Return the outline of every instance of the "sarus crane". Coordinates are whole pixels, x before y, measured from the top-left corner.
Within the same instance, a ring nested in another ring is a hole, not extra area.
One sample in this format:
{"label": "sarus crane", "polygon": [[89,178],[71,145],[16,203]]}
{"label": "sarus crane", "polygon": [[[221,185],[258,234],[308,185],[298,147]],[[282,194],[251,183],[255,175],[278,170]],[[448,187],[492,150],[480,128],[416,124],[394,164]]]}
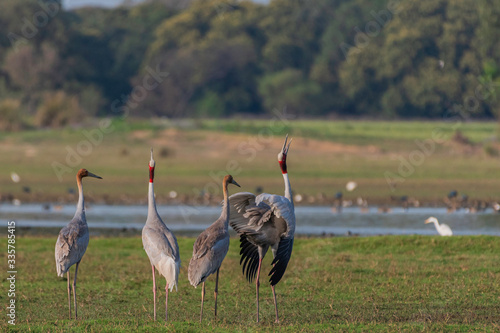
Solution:
{"label": "sarus crane", "polygon": [[256,196],[251,193],[243,192],[232,195],[229,199],[230,205],[230,224],[240,237],[241,258],[242,270],[250,283],[256,276],[256,290],[257,322],[259,322],[259,280],[262,261],[270,246],[274,257],[272,263],[273,267],[269,274],[275,308],[276,322],[279,322],[278,310],[275,290],[275,286],[281,279],[286,269],[290,259],[294,242],[295,222],[295,216],[292,192],[288,175],[286,160],[291,142],[287,146],[288,134],[283,146],[278,155],[278,160],[285,184],[285,196],[263,193]]}
{"label": "sarus crane", "polygon": [[153,158],[153,149],[151,149],[151,157],[149,165],[148,212],[147,219],[142,231],[142,235],[143,247],[149,258],[151,263],[153,280],[154,312],[154,320],[156,320],[156,289],[155,268],[166,278],[165,297],[165,320],[168,320],[168,298],[169,290],[172,291],[174,287],[177,289],[179,271],[181,264],[179,253],[179,249],[176,237],[168,228],[162,220],[157,211],[156,207],[153,182],[154,178],[155,162]]}
{"label": "sarus crane", "polygon": [[71,295],[70,274],[69,270],[72,265],[76,264],[74,279],[72,285],[74,302],[75,320],[77,317],[76,285],[78,268],[81,260],[86,251],[89,241],[89,235],[88,226],[86,221],[83,190],[82,182],[82,178],[87,177],[92,177],[102,179],[102,177],[96,175],[84,169],[80,169],[76,175],[79,197],[75,214],[72,220],[60,231],[55,247],[55,256],[57,275],[61,277],[67,272],[67,287],[68,295],[69,317],[71,320]]}
{"label": "sarus crane", "polygon": [[241,186],[235,181],[231,175],[226,175],[223,180],[223,194],[224,198],[222,210],[220,217],[210,226],[199,235],[194,244],[193,249],[193,255],[190,261],[188,271],[188,277],[191,284],[195,287],[202,283],[201,299],[200,324],[203,316],[203,306],[205,294],[205,281],[211,274],[216,273],[216,277],[214,294],[215,298],[215,317],[217,317],[217,302],[219,273],[220,267],[228,251],[230,242],[230,238],[228,230],[229,216],[230,209],[228,199],[228,184],[233,184],[239,187]]}

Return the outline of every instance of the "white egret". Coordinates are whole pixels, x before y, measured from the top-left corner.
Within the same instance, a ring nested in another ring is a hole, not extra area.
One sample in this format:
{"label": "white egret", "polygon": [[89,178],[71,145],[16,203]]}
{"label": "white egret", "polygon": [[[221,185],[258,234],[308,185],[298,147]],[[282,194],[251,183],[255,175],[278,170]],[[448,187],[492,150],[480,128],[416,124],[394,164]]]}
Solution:
{"label": "white egret", "polygon": [[429,217],[425,222],[425,224],[431,223],[435,223],[434,224],[438,233],[442,236],[452,236],[453,234],[452,230],[451,229],[448,225],[444,224],[439,224],[437,218],[433,217]]}

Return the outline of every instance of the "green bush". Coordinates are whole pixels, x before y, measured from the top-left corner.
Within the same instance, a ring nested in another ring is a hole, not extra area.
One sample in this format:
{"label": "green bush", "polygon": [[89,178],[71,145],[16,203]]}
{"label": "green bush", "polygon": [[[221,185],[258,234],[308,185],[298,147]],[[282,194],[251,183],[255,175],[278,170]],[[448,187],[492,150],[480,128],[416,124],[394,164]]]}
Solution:
{"label": "green bush", "polygon": [[46,93],[36,112],[35,121],[36,126],[43,128],[46,127],[60,127],[76,123],[82,120],[84,115],[81,108],[77,97],[69,95],[62,91],[58,91],[54,93]]}
{"label": "green bush", "polygon": [[16,99],[9,99],[11,98],[0,101],[0,131],[18,131],[24,129],[26,126],[21,115],[21,110],[20,106],[21,104],[20,100]]}
{"label": "green bush", "polygon": [[495,146],[491,144],[488,144],[483,147],[484,151],[488,156],[493,157],[498,157],[500,154],[500,153],[499,149]]}

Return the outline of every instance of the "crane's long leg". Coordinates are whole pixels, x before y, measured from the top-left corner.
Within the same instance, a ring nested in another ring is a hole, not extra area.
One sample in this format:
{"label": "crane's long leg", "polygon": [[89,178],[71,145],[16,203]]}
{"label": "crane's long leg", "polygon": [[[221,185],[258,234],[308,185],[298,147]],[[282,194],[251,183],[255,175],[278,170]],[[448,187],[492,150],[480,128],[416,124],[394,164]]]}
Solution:
{"label": "crane's long leg", "polygon": [[154,321],[156,321],[156,288],[155,273],[155,269],[154,265],[152,265],[152,269],[153,285],[154,304]]}
{"label": "crane's long leg", "polygon": [[261,267],[262,261],[262,257],[259,256],[259,264],[256,279],[256,297],[257,315],[257,322],[259,322],[259,293],[260,279],[259,281]]}
{"label": "crane's long leg", "polygon": [[218,288],[219,272],[220,267],[219,269],[218,267],[216,274],[216,281],[214,294],[215,296],[215,317],[217,317],[217,302]]}
{"label": "crane's long leg", "polygon": [[279,323],[278,311],[276,295],[275,291],[275,287],[273,284],[271,287],[273,295],[275,308],[276,319],[275,322],[278,323]]}
{"label": "crane's long leg", "polygon": [[168,288],[169,286],[167,281],[165,289],[166,293],[166,297],[165,304],[166,307],[165,312],[165,319],[167,322],[168,318],[168,298],[169,290]]}
{"label": "crane's long leg", "polygon": [[201,306],[200,319],[200,323],[202,322],[203,308],[205,292],[205,283],[204,281],[202,285],[201,298]]}
{"label": "crane's long leg", "polygon": [[76,288],[77,274],[79,266],[80,261],[76,263],[75,276],[74,275],[73,288],[74,305],[75,315],[75,319],[78,319],[77,314],[77,309],[76,292]]}
{"label": "crane's long leg", "polygon": [[71,293],[70,276],[69,270],[68,268],[67,275],[67,285],[68,297],[69,315],[69,319],[71,319]]}

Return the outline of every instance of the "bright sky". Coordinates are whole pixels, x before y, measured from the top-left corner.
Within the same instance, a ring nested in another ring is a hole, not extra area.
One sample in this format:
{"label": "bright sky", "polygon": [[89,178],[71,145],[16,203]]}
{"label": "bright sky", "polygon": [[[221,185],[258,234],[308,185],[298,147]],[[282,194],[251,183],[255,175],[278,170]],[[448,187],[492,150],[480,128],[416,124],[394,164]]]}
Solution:
{"label": "bright sky", "polygon": [[[112,7],[114,7],[120,5],[123,1],[124,0],[64,0],[62,1],[64,8],[68,9],[79,8],[77,7],[88,6]],[[259,3],[265,3],[269,2],[269,0],[252,0]],[[139,2],[142,0],[132,0],[135,2]]]}
{"label": "bright sky", "polygon": [[123,2],[123,0],[62,0],[64,8],[69,9],[85,6],[93,6],[108,7],[112,7],[117,6]]}

